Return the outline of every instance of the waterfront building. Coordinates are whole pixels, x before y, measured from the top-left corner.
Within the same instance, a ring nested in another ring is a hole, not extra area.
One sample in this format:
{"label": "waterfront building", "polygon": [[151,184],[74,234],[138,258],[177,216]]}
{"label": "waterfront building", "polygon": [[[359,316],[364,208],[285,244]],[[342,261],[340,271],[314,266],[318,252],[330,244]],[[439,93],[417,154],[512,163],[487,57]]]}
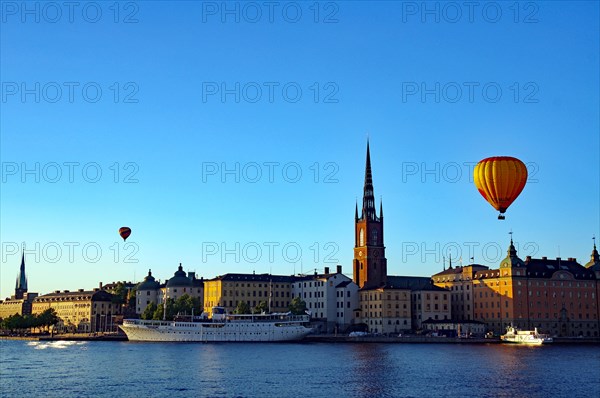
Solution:
{"label": "waterfront building", "polygon": [[[491,269],[481,266],[476,267],[472,266],[457,270],[449,270],[433,275],[434,283],[439,286],[450,287],[454,295],[458,286],[462,289],[459,293],[464,297],[463,306],[452,306],[453,320],[459,321],[470,320],[468,316],[472,314],[472,320],[483,321],[489,330],[501,335],[510,325],[523,329],[531,329],[536,327],[546,333],[557,336],[584,336],[597,337],[600,333],[600,321],[599,280],[595,271],[598,255],[595,246],[590,261],[585,267],[576,262],[576,258],[535,259],[528,256],[524,261],[518,257],[517,252],[511,239],[506,258],[502,260],[498,269]],[[465,311],[465,306],[469,306],[473,309],[472,313]]]}
{"label": "waterfront building", "polygon": [[362,209],[359,217],[358,204],[355,208],[355,241],[353,267],[353,281],[359,288],[359,305],[355,313],[355,323],[363,324],[369,332],[391,334],[420,327],[420,321],[431,318],[445,319],[451,316],[449,292],[443,289],[432,285],[431,278],[392,276],[387,274],[387,261],[385,254],[383,208],[381,201],[378,217],[375,205],[369,142],[367,145]]}
{"label": "waterfront building", "polygon": [[186,294],[192,297],[199,298],[203,307],[204,289],[204,283],[203,279],[197,279],[194,271],[186,274],[180,262],[177,272],[176,270],[173,277],[166,281],[165,287],[161,287],[162,294],[159,298],[159,303],[162,303],[164,298],[176,300],[180,297]]}
{"label": "waterfront building", "polygon": [[323,322],[325,327],[322,331],[330,333],[346,330],[354,321],[353,314],[354,310],[358,307],[358,286],[348,277],[342,273],[342,266],[338,265],[335,273],[330,273],[330,267],[325,267],[323,275],[316,272],[312,275],[307,275],[294,277],[291,287],[291,298],[300,297],[306,304],[307,309],[311,315],[312,319]]}
{"label": "waterfront building", "polygon": [[411,320],[411,290],[409,286],[402,281],[401,277],[388,276],[386,285],[378,288],[362,289],[359,292],[359,310],[356,315],[357,321],[366,325],[369,332],[376,333],[396,333],[412,329]]}
{"label": "waterfront building", "polygon": [[291,299],[291,285],[294,280],[294,276],[286,276],[267,274],[237,274],[229,273],[204,281],[204,300],[205,308],[209,309],[215,306],[220,306],[225,308],[227,312],[233,313],[240,301],[245,301],[248,306],[252,309],[258,306],[261,302],[265,302],[269,308],[269,312],[287,312]]}
{"label": "waterfront building", "polygon": [[159,299],[160,289],[160,283],[156,281],[152,274],[151,270],[149,270],[147,275],[142,282],[137,285],[136,294],[136,312],[139,316],[144,312],[147,306],[151,303],[157,304]]}
{"label": "waterfront building", "polygon": [[402,277],[411,290],[411,315],[412,329],[417,330],[422,328],[422,323],[427,320],[440,321],[446,321],[451,319],[451,310],[450,306],[451,298],[451,291],[432,284],[431,278],[425,277]]}
{"label": "waterfront building", "polygon": [[[336,303],[335,326],[334,332],[344,332],[355,323],[354,314],[359,307],[359,301],[358,286],[353,281],[349,279],[341,282],[336,285]],[[329,321],[332,318],[328,318]]]}
{"label": "waterfront building", "polygon": [[20,268],[15,285],[15,294],[9,298],[6,298],[4,301],[0,300],[0,319],[4,319],[14,315],[30,315],[32,310],[32,303],[34,298],[38,296],[38,293],[32,293],[28,292],[27,279],[25,271],[25,261],[24,254],[23,252]]}
{"label": "waterfront building", "polygon": [[449,268],[432,276],[432,280],[435,285],[446,289],[450,291],[450,299],[451,319],[457,321],[469,321],[474,319],[473,297],[472,288],[473,287],[472,280],[477,271],[484,271],[490,269],[486,266],[478,264],[472,264],[465,266],[461,266],[453,267],[450,259]]}
{"label": "waterfront building", "polygon": [[48,294],[36,297],[33,301],[32,310],[32,314],[40,314],[49,308],[53,308],[59,318],[59,322],[54,328],[59,332],[68,332],[72,333],[79,332],[116,332],[115,317],[121,315],[121,305],[113,302],[113,295],[99,288],[96,288],[91,291],[85,291],[83,288],[72,292],[68,290],[58,291]]}
{"label": "waterfront building", "polygon": [[202,307],[204,307],[204,282],[203,278],[197,279],[195,272],[189,272],[186,274],[180,262],[178,269],[171,278],[162,284],[153,277],[150,269],[144,280],[137,285],[135,310],[138,315],[142,314],[150,303],[161,304],[167,299],[171,299],[175,300],[184,295],[188,295],[199,299]]}

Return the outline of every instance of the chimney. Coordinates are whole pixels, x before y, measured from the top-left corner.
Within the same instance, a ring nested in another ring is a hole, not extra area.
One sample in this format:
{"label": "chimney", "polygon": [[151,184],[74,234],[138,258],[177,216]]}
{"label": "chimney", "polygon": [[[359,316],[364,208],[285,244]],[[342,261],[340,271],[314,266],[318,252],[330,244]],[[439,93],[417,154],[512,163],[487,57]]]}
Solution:
{"label": "chimney", "polygon": [[84,292],[84,289],[78,289],[78,292]]}
{"label": "chimney", "polygon": [[544,256],[543,255],[542,260],[547,260],[547,258],[548,257]]}
{"label": "chimney", "polygon": [[68,293],[71,291],[68,290],[64,290],[64,293]]}
{"label": "chimney", "polygon": [[195,278],[195,272],[188,272],[188,277],[190,280],[194,280]]}
{"label": "chimney", "polygon": [[532,259],[531,256],[526,256],[526,262],[532,261],[530,260]]}
{"label": "chimney", "polygon": [[556,260],[559,261],[561,260],[561,257],[557,257]]}
{"label": "chimney", "polygon": [[337,270],[335,271],[339,274],[343,273],[342,272],[342,265],[337,265]]}
{"label": "chimney", "polygon": [[330,272],[328,271],[330,271],[329,267],[324,267],[324,274],[328,275]]}
{"label": "chimney", "polygon": [[99,282],[99,290],[102,290],[103,286],[103,283],[101,282]]}

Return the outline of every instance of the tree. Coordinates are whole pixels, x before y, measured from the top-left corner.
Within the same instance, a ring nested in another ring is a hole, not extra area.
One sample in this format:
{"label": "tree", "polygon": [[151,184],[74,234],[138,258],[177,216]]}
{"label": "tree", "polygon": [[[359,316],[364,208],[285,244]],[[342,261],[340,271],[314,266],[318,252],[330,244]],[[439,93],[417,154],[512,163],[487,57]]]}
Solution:
{"label": "tree", "polygon": [[157,311],[157,307],[156,303],[152,302],[150,303],[149,303],[144,311],[141,316],[141,319],[148,320],[149,320],[153,319],[154,315],[154,313]]}
{"label": "tree", "polygon": [[306,308],[306,302],[302,300],[299,296],[296,296],[296,297],[292,299],[288,308],[294,315],[301,315],[305,314]]}
{"label": "tree", "polygon": [[127,291],[126,287],[121,281],[117,282],[114,288],[111,293],[113,294],[113,296],[111,300],[113,303],[122,304],[126,303]]}
{"label": "tree", "polygon": [[129,294],[128,303],[127,302],[128,307],[134,310],[135,310],[136,300],[137,288],[137,284],[135,287],[130,290]]}
{"label": "tree", "polygon": [[11,333],[18,329],[23,329],[25,326],[25,322],[23,316],[19,314],[15,314],[6,318],[3,322],[3,327],[4,329],[8,329]]}
{"label": "tree", "polygon": [[201,313],[202,309],[199,298],[195,297],[192,297],[188,294],[184,294],[175,301],[173,310],[174,314],[187,315],[191,315],[193,311],[193,313],[197,315]]}
{"label": "tree", "polygon": [[[173,320],[175,314],[174,309],[174,302],[175,302],[172,298],[168,298],[166,301],[166,320]],[[165,316],[164,304],[159,304],[156,310],[153,315],[152,319],[157,320],[163,320],[164,314]]]}
{"label": "tree", "polygon": [[234,309],[234,314],[250,314],[250,307],[247,302],[242,300],[243,301],[239,301],[237,306],[235,310]]}
{"label": "tree", "polygon": [[266,301],[262,301],[255,307],[253,312],[256,313],[260,314],[261,313],[268,313],[269,309],[268,305]]}

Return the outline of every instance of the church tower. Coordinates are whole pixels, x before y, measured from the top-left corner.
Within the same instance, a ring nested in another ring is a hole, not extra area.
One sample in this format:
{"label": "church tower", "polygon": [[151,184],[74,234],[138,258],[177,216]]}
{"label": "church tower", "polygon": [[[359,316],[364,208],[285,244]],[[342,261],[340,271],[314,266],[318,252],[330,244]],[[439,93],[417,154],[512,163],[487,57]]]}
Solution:
{"label": "church tower", "polygon": [[28,291],[26,274],[25,273],[25,269],[24,254],[23,252],[22,260],[19,273],[17,277],[15,288],[15,299],[23,299],[25,293]]}
{"label": "church tower", "polygon": [[377,288],[385,285],[387,277],[387,261],[385,257],[385,252],[383,228],[383,210],[381,201],[379,218],[376,213],[371,167],[369,142],[367,142],[367,148],[365,174],[363,198],[361,214],[359,218],[358,205],[356,203],[355,216],[355,242],[353,266],[353,281],[361,288]]}

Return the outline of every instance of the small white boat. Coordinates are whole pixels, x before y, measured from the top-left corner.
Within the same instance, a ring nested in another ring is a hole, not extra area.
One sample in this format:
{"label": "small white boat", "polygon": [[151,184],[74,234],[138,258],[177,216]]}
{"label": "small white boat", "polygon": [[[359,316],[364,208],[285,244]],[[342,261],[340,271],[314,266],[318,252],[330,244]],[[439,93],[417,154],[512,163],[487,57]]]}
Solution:
{"label": "small white boat", "polygon": [[553,342],[552,338],[545,334],[538,333],[537,327],[533,331],[529,330],[519,330],[514,327],[508,327],[506,333],[500,337],[502,342],[507,343],[517,344],[536,345],[548,344]]}
{"label": "small white boat", "polygon": [[126,319],[120,327],[125,333],[130,341],[183,342],[247,342],[251,341],[260,342],[289,341],[300,340],[313,331],[304,325],[309,322],[309,315],[293,315],[289,313],[275,314],[249,315],[226,314],[223,307],[214,307],[212,313],[212,319],[196,317],[191,321],[183,321],[179,320],[169,321]]}

